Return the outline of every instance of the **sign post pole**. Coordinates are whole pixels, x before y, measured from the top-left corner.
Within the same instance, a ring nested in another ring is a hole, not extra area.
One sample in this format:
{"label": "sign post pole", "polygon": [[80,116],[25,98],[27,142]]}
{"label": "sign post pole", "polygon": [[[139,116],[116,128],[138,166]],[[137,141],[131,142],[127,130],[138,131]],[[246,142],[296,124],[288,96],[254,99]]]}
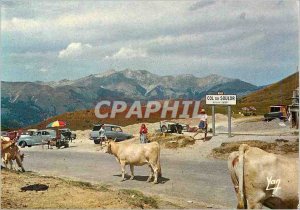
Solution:
{"label": "sign post pole", "polygon": [[228,137],[231,137],[231,107],[229,104],[228,109]]}
{"label": "sign post pole", "polygon": [[212,126],[213,136],[215,136],[215,107],[216,106],[212,105]]}
{"label": "sign post pole", "polygon": [[228,137],[231,137],[231,107],[232,105],[236,105],[237,100],[237,96],[235,95],[230,95],[226,94],[225,96],[224,92],[218,92],[218,95],[212,94],[214,95],[206,95],[206,105],[211,105],[212,107],[212,122],[213,136],[215,136],[215,107],[216,105],[220,105],[227,106],[228,108]]}

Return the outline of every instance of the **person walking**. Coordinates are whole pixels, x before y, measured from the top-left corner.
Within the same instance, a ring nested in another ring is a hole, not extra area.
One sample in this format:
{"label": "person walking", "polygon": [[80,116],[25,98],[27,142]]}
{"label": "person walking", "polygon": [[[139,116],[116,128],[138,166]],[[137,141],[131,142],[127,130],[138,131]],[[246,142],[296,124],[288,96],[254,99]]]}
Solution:
{"label": "person walking", "polygon": [[201,109],[199,116],[200,120],[198,127],[198,129],[196,133],[193,137],[193,138],[201,132],[202,132],[206,133],[204,135],[204,141],[206,141],[207,133],[207,126],[208,128],[207,119],[208,117],[205,111],[205,109]]}
{"label": "person walking", "polygon": [[142,124],[140,130],[140,143],[145,144],[143,143],[147,143],[147,135],[148,131],[146,126],[144,125],[146,124]]}

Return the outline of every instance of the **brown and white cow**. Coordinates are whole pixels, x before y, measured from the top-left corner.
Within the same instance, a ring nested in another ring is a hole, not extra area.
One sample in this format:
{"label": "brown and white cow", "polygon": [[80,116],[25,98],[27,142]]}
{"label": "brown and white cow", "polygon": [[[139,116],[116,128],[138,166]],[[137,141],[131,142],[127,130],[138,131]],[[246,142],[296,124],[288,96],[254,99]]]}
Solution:
{"label": "brown and white cow", "polygon": [[2,160],[6,168],[8,163],[10,164],[10,169],[14,169],[13,164],[14,159],[16,161],[18,166],[22,169],[23,172],[25,172],[25,170],[22,163],[24,158],[24,154],[21,154],[21,152],[19,148],[14,140],[7,139],[1,136],[1,154]]}
{"label": "brown and white cow", "polygon": [[270,208],[296,208],[299,202],[298,193],[298,160],[293,158],[287,158],[283,156],[266,152],[258,148],[249,146],[245,144],[239,146],[239,151],[231,153],[228,159],[228,166],[237,196],[238,202],[237,208],[262,208],[263,205]]}
{"label": "brown and white cow", "polygon": [[161,177],[160,154],[160,147],[157,142],[153,142],[145,144],[136,144],[129,142],[119,142],[109,141],[107,144],[107,151],[105,152],[115,156],[117,161],[120,163],[122,172],[122,181],[126,180],[125,179],[125,166],[130,164],[131,176],[130,180],[134,178],[134,166],[141,166],[147,164],[150,168],[151,172],[149,177],[147,181],[150,182],[154,173],[154,183],[158,183],[158,177]]}

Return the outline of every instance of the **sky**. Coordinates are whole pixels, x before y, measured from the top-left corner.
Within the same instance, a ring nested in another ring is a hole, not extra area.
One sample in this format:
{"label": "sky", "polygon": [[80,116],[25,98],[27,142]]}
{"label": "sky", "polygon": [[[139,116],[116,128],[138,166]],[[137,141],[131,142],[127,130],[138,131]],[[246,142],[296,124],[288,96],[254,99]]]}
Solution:
{"label": "sky", "polygon": [[1,11],[1,81],[48,81],[66,79],[75,79],[92,74],[97,74],[111,69],[120,70],[128,69],[139,70],[146,70],[159,75],[167,75],[190,74],[201,77],[211,74],[217,74],[227,77],[241,79],[256,85],[266,85],[280,80],[296,71],[298,63],[298,19],[299,1],[295,0],[250,1],[246,0],[234,1],[224,0],[174,1],[58,1],[15,1],[2,0]]}

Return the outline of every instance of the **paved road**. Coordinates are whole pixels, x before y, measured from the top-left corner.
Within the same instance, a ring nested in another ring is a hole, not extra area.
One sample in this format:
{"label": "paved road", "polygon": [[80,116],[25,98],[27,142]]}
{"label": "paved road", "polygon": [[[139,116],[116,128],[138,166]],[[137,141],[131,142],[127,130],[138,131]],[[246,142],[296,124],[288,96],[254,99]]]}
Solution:
{"label": "paved road", "polygon": [[[236,201],[233,187],[227,169],[227,165],[226,161],[204,159],[192,161],[181,161],[173,159],[171,154],[162,154],[161,159],[163,178],[163,183],[155,185],[145,182],[149,174],[149,168],[145,166],[143,167],[135,167],[136,180],[128,180],[120,183],[120,168],[113,156],[100,152],[78,152],[70,150],[45,150],[35,150],[26,149],[26,154],[29,155],[25,160],[24,164],[26,170],[35,171],[47,175],[53,175],[74,178],[95,183],[102,183],[112,185],[116,187],[136,189],[147,193],[159,195],[163,197],[177,197],[187,201],[193,201],[202,202],[210,204],[220,205],[224,207],[231,208],[236,206]],[[129,168],[126,170],[129,172]]]}

